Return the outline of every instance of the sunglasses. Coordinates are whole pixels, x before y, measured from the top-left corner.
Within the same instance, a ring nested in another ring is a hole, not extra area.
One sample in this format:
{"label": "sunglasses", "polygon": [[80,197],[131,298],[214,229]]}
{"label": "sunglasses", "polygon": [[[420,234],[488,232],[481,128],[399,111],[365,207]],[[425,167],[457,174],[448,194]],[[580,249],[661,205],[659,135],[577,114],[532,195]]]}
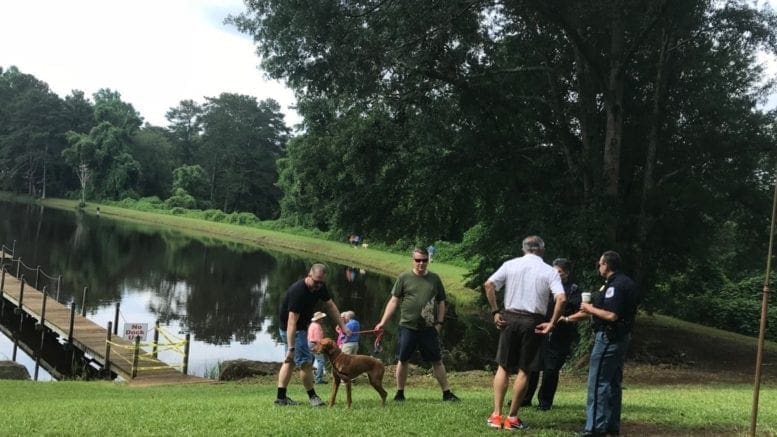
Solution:
{"label": "sunglasses", "polygon": [[419,259],[415,259],[413,260],[417,263],[428,263],[428,258],[423,258]]}

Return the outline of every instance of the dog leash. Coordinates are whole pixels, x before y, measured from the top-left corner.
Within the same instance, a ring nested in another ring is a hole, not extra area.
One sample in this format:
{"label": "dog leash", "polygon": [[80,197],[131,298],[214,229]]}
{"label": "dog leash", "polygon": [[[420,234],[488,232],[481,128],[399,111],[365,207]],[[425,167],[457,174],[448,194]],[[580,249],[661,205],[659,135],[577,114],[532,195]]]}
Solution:
{"label": "dog leash", "polygon": [[381,354],[382,350],[382,346],[383,330],[377,330],[373,329],[371,330],[367,330],[352,332],[352,334],[368,334],[377,333],[376,338],[374,342],[374,346],[373,355]]}

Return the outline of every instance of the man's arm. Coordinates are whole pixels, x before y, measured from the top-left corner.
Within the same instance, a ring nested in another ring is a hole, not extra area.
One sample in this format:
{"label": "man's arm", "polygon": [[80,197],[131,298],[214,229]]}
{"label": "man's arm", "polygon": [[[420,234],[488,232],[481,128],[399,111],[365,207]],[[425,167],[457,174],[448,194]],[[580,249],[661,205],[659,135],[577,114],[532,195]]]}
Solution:
{"label": "man's arm", "polygon": [[438,331],[441,331],[444,322],[446,311],[446,303],[444,300],[437,303],[437,315],[434,324]]}
{"label": "man's arm", "polygon": [[560,293],[554,294],[555,304],[553,314],[550,321],[539,324],[535,329],[535,332],[541,334],[547,334],[553,330],[563,310],[566,301],[566,297],[564,293]]}
{"label": "man's arm", "polygon": [[619,318],[617,313],[605,310],[601,308],[594,307],[592,303],[581,303],[581,311],[603,320],[610,322],[617,321]]}
{"label": "man's arm", "polygon": [[496,287],[494,283],[489,280],[485,282],[484,287],[486,295],[493,318],[495,324],[498,329],[502,329],[506,324],[501,315],[499,311],[499,306],[496,300]]}
{"label": "man's arm", "polygon": [[351,335],[351,331],[346,326],[343,322],[338,308],[332,299],[325,302],[326,310],[330,318],[337,321],[337,324],[340,328],[342,332],[346,337]]}
{"label": "man's arm", "polygon": [[296,340],[297,323],[299,318],[299,313],[289,311],[287,325],[286,329],[287,337],[287,356],[285,361],[290,363],[293,362],[294,352],[295,348]]}
{"label": "man's arm", "polygon": [[387,304],[380,322],[376,325],[375,325],[374,329],[378,331],[383,329],[387,321],[391,318],[399,304],[399,298],[395,296],[392,296]]}

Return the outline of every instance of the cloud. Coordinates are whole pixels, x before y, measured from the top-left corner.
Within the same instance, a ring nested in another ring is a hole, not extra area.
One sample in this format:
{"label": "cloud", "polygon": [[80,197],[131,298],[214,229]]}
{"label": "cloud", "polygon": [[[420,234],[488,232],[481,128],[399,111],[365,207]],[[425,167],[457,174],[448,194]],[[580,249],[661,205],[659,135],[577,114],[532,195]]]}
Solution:
{"label": "cloud", "polygon": [[295,102],[293,93],[280,83],[267,80],[259,69],[259,62],[251,38],[223,24],[223,20],[229,13],[236,14],[244,10],[242,1],[174,0],[97,1],[93,0],[27,0],[0,2],[0,40],[5,41],[0,47],[0,65],[6,68],[13,65],[47,83],[61,97],[78,88],[90,95],[101,88],[110,88],[121,93],[123,99],[133,105],[149,123],[166,126],[164,114],[182,100],[189,99],[202,102],[205,96],[214,97],[224,92],[246,94],[262,99],[273,98],[280,103],[289,125],[299,122],[299,116],[290,108]]}

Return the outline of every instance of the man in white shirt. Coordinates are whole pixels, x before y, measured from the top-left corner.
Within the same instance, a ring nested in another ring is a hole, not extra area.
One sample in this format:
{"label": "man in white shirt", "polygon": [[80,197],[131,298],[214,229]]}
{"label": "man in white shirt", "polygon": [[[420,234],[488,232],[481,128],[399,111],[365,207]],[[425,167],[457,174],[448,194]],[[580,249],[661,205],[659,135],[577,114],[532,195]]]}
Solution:
{"label": "man in white shirt", "polygon": [[[494,399],[494,409],[487,422],[490,427],[509,429],[525,429],[526,425],[516,416],[526,388],[528,375],[533,369],[537,369],[542,336],[550,333],[559,318],[566,299],[562,282],[557,271],[541,259],[545,248],[544,241],[538,236],[527,236],[522,243],[523,256],[506,262],[483,284],[496,326],[501,331],[496,359],[498,368],[493,381]],[[509,383],[510,374],[518,372],[513,386],[512,397],[509,414],[503,420],[501,415],[505,393]],[[500,310],[496,300],[496,291],[505,286],[504,301],[504,311]],[[551,292],[555,301],[553,316],[549,322],[545,321]]]}

